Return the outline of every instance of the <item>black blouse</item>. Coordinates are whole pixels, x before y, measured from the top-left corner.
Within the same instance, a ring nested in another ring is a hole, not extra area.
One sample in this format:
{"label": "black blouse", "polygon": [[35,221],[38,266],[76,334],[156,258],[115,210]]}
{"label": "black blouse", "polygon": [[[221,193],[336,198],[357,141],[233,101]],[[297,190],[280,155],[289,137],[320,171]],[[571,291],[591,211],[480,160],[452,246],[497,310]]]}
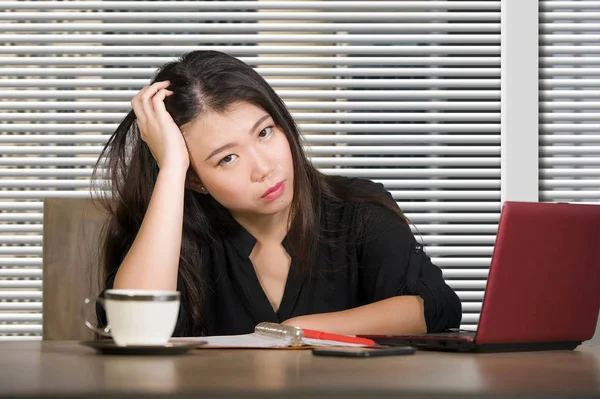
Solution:
{"label": "black blouse", "polygon": [[[428,332],[438,332],[459,326],[461,318],[461,302],[455,293],[444,281],[441,270],[433,264],[406,224],[394,213],[380,205],[368,203],[337,203],[324,201],[322,211],[322,234],[325,238],[318,245],[310,279],[304,279],[298,272],[294,256],[290,252],[286,239],[282,244],[292,259],[280,308],[275,312],[261,286],[249,257],[256,242],[255,238],[237,223],[223,232],[221,237],[204,252],[203,265],[207,282],[204,313],[208,335],[243,334],[253,332],[255,325],[262,321],[281,322],[297,316],[345,310],[400,295],[419,295],[424,301],[424,312]],[[182,293],[181,309],[174,336],[182,336],[189,321],[184,285],[179,281],[178,288]],[[348,184],[360,186],[393,202],[392,198],[382,185],[361,179],[348,179]],[[113,287],[116,270],[107,277],[106,289]],[[105,324],[104,315],[100,315],[100,324]]]}

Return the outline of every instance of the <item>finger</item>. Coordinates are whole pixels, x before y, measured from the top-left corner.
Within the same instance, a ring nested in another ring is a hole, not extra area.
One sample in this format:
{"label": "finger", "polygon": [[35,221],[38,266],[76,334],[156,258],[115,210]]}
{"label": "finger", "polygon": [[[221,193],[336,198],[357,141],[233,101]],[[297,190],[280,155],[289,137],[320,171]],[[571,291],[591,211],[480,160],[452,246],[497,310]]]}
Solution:
{"label": "finger", "polygon": [[167,90],[163,89],[158,91],[156,95],[152,98],[153,108],[154,108],[157,119],[162,120],[172,120],[165,106],[164,101],[167,95]]}
{"label": "finger", "polygon": [[147,87],[143,94],[141,92],[141,98],[146,100],[150,100],[159,90],[164,89],[170,85],[170,81],[160,81],[162,82],[157,82]]}
{"label": "finger", "polygon": [[145,86],[132,98],[132,102],[140,102],[144,95],[150,88],[150,86]]}
{"label": "finger", "polygon": [[145,91],[147,91],[149,87],[145,86],[133,97],[131,101],[131,105],[137,118],[143,126],[146,122],[147,117],[146,116],[142,104],[142,97]]}
{"label": "finger", "polygon": [[143,93],[140,93],[142,107],[146,115],[146,118],[149,123],[153,123],[156,119],[155,112],[156,112],[153,106],[152,99],[156,94],[159,91],[166,87],[171,83],[168,81],[160,81],[162,82],[157,82],[148,87]]}

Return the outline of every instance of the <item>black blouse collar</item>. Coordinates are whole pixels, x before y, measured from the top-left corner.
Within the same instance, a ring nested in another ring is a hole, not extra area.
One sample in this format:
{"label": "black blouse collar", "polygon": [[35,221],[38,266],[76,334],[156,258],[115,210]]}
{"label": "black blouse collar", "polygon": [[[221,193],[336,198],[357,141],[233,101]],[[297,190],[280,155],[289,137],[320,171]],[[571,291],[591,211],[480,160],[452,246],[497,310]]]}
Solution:
{"label": "black blouse collar", "polygon": [[[255,237],[251,234],[240,224],[232,218],[231,222],[227,231],[227,237],[232,244],[243,258],[249,258],[250,255],[257,241]],[[287,253],[291,255],[288,238],[287,234],[282,243]]]}
{"label": "black blouse collar", "polygon": [[227,233],[229,240],[243,258],[249,258],[250,255],[253,249],[256,244],[256,238],[249,233],[246,229],[234,220],[233,220],[231,225]]}

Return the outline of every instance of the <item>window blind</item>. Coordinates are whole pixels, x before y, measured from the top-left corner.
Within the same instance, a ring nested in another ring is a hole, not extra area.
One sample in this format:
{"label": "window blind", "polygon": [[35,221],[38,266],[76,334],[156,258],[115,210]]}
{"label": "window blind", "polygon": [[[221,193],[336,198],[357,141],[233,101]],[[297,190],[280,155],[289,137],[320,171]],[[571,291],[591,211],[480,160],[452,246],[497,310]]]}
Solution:
{"label": "window blind", "polygon": [[598,112],[600,92],[600,2],[587,0],[573,1],[541,1],[540,6],[540,154],[540,201],[581,202],[600,203],[600,116]]}
{"label": "window blind", "polygon": [[130,106],[130,98],[147,83],[157,67],[187,51],[210,48],[225,51],[250,64],[272,84],[292,112],[305,135],[307,152],[314,164],[325,173],[368,178],[384,184],[416,227],[412,229],[463,302],[463,329],[477,326],[500,210],[500,1],[80,1],[4,1],[0,12],[1,40],[6,44],[0,47],[0,211],[0,339],[39,339],[41,332],[42,200],[48,196],[88,197],[89,177],[100,150]]}

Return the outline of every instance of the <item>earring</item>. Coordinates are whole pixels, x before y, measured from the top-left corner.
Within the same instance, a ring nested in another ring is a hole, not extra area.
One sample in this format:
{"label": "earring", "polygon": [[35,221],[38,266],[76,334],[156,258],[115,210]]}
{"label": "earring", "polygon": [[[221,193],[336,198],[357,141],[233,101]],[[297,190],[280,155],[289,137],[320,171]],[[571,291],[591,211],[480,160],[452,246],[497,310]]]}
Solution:
{"label": "earring", "polygon": [[208,190],[203,186],[201,186],[200,189],[201,193],[206,194],[208,193]]}

